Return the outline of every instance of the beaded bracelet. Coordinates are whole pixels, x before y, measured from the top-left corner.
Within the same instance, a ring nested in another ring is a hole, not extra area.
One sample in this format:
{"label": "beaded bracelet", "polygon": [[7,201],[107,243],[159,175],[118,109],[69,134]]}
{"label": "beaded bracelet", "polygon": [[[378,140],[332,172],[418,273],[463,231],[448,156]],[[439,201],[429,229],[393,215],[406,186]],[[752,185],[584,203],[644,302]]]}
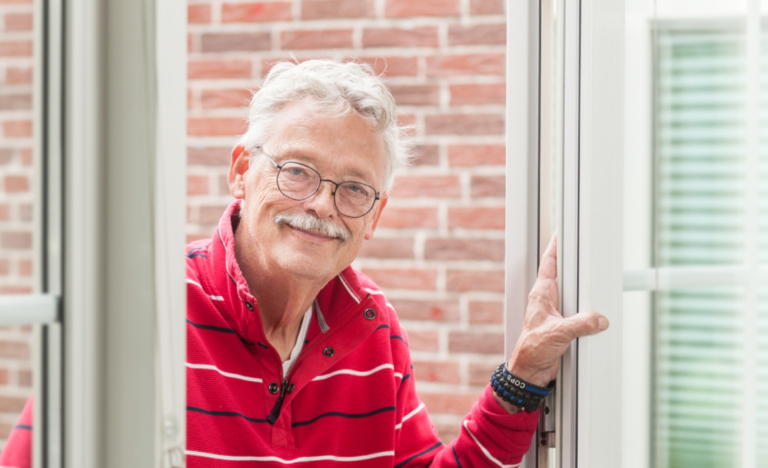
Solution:
{"label": "beaded bracelet", "polygon": [[554,386],[554,381],[547,387],[540,387],[532,384],[514,375],[506,367],[506,363],[501,363],[494,372],[491,378],[491,385],[495,393],[505,401],[526,411],[534,411],[538,409],[545,397],[550,394]]}

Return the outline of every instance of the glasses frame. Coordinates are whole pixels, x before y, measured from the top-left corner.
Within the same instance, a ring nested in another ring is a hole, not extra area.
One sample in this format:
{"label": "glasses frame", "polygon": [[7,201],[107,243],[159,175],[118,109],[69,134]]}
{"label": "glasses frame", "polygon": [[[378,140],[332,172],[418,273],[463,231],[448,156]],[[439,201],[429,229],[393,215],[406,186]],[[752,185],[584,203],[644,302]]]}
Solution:
{"label": "glasses frame", "polygon": [[[373,187],[367,184],[357,181],[344,181],[338,182],[328,179],[323,179],[319,172],[310,166],[296,161],[289,160],[280,165],[270,155],[265,152],[261,146],[254,147],[269,160],[278,170],[275,180],[277,187],[281,194],[290,199],[298,201],[306,200],[316,194],[323,182],[329,182],[335,186],[333,193],[334,206],[339,214],[346,217],[354,219],[361,218],[371,212],[375,205],[376,201],[381,199],[380,193]],[[280,186],[279,179],[280,173],[283,167],[289,163],[297,164],[307,168],[317,174],[319,179],[317,186],[310,194],[303,198],[295,198],[288,195],[283,192]],[[363,214],[356,216],[351,216],[344,213],[338,207],[336,195],[338,187],[346,183],[352,183],[367,186],[376,194],[369,208]]]}

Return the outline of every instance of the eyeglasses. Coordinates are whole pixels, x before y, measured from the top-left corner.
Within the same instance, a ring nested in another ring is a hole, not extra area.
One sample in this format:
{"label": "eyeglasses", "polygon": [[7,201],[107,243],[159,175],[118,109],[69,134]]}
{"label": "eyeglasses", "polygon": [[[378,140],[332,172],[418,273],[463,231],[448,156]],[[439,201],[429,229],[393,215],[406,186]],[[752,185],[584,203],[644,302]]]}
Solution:
{"label": "eyeglasses", "polygon": [[353,181],[344,181],[337,183],[328,179],[322,179],[319,173],[312,167],[295,161],[288,161],[282,164],[277,164],[271,156],[264,152],[262,146],[255,146],[278,170],[276,180],[278,188],[282,194],[288,198],[299,201],[307,199],[317,192],[322,182],[328,182],[336,186],[333,194],[335,207],[340,214],[350,218],[359,218],[369,213],[380,196],[373,187],[364,183]]}

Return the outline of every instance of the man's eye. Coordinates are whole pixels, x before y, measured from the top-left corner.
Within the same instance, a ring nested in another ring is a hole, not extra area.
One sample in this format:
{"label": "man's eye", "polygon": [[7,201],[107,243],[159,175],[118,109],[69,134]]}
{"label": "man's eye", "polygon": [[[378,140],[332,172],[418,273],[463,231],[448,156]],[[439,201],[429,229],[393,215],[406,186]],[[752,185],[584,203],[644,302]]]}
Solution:
{"label": "man's eye", "polygon": [[295,176],[303,176],[307,175],[307,173],[303,168],[295,166],[292,166],[288,168],[290,175]]}
{"label": "man's eye", "polygon": [[344,185],[346,186],[345,187],[350,194],[359,195],[366,195],[368,194],[368,190],[361,184],[352,183],[348,183]]}

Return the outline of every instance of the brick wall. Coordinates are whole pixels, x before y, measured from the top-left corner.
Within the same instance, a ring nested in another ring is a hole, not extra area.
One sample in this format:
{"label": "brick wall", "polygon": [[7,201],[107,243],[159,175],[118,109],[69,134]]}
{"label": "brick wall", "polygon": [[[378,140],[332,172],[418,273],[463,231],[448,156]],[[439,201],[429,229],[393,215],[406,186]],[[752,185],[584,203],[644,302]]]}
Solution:
{"label": "brick wall", "polygon": [[189,0],[188,130],[188,239],[209,238],[225,206],[232,200],[226,184],[229,151],[242,131],[251,89],[256,89],[274,61],[287,58],[356,57],[386,74],[404,121],[417,126],[418,157],[414,166],[400,173],[374,239],[366,243],[355,265],[381,285],[408,330],[419,392],[445,442],[456,436],[461,418],[477,398],[493,369],[503,358],[502,302],[503,296],[505,37],[504,0],[325,0],[245,1]]}
{"label": "brick wall", "polygon": [[[32,272],[32,205],[33,201],[32,182],[32,16],[33,6],[31,1],[9,2],[0,1],[0,294],[22,294],[31,292],[33,283]],[[30,327],[0,327],[0,448],[9,433],[31,390],[32,376],[30,358]]]}

